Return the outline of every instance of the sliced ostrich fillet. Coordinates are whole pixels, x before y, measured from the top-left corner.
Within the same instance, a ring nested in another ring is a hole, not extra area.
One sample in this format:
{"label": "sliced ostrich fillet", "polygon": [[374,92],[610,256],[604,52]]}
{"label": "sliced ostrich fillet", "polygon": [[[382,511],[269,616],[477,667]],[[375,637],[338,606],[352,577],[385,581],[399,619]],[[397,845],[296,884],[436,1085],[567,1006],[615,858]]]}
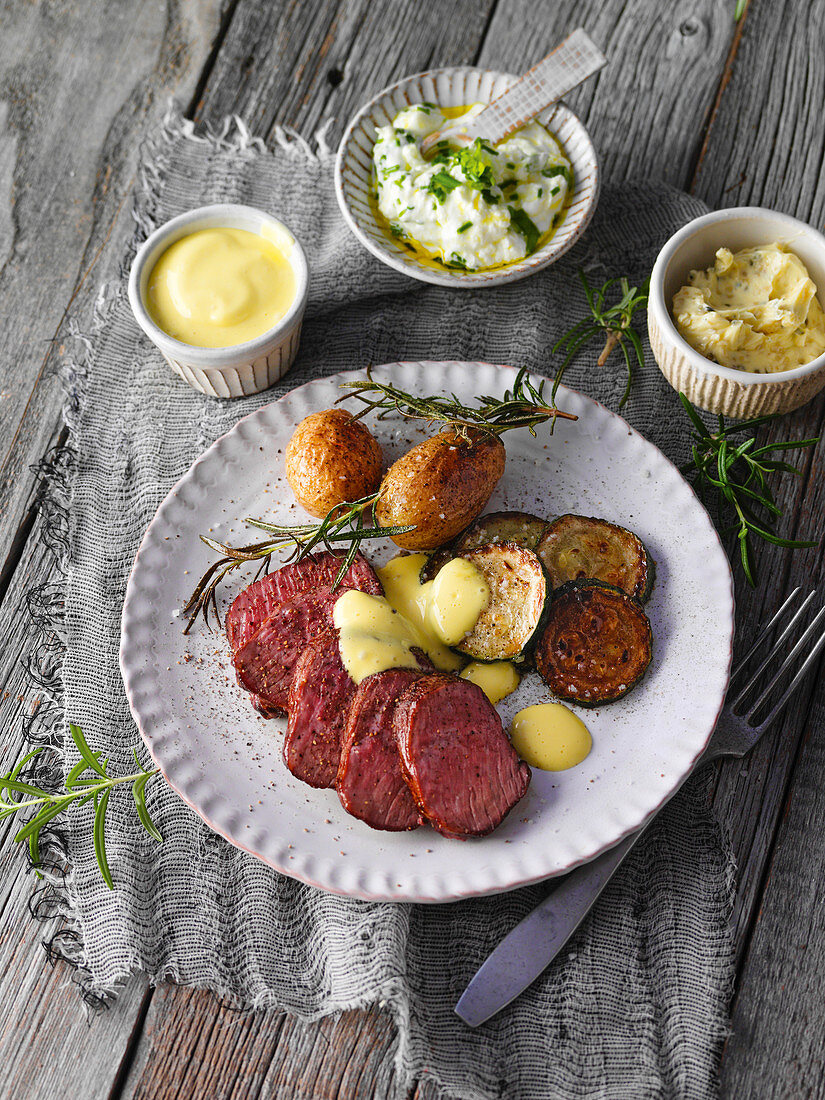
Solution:
{"label": "sliced ostrich fillet", "polygon": [[[341,558],[328,552],[308,555],[300,561],[290,563],[252,583],[235,598],[226,615],[226,631],[233,654],[243,647],[279,605],[298,594],[333,584],[341,566]],[[344,586],[377,595],[384,593],[375,573],[365,558],[359,552],[340,584]]]}
{"label": "sliced ostrich fillet", "polygon": [[334,787],[339,767],[344,728],[350,703],[356,691],[356,686],[344,667],[340,656],[337,631],[329,630],[317,635],[309,642],[295,665],[288,701],[289,718],[283,752],[286,765],[294,775],[313,787],[326,788]]}
{"label": "sliced ostrich fillet", "polygon": [[290,686],[296,662],[311,639],[332,627],[332,613],[336,602],[346,589],[340,586],[333,592],[330,584],[314,590],[297,594],[277,605],[260,629],[234,654],[233,661],[240,684],[254,696],[253,703],[263,713],[274,710],[287,711]]}
{"label": "sliced ostrich fillet", "polygon": [[527,790],[531,776],[530,767],[520,760],[503,729],[498,713],[478,686],[468,681],[446,674],[438,673],[422,677],[404,691],[395,709],[394,718],[403,772],[420,811],[437,830],[448,837],[461,838],[484,835],[494,830]]}
{"label": "sliced ostrich fillet", "polygon": [[346,811],[376,829],[399,831],[412,829],[424,823],[402,773],[393,718],[398,699],[402,692],[423,675],[416,670],[398,668],[372,674],[359,684],[350,706],[346,724],[337,781],[338,794]]}

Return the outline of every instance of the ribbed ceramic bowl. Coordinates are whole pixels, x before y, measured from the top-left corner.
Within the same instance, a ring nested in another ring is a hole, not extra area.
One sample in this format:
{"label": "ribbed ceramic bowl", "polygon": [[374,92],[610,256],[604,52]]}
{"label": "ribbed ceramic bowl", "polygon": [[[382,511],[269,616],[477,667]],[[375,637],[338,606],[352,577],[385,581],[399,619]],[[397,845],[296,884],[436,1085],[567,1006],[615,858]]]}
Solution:
{"label": "ribbed ceramic bowl", "polygon": [[659,253],[651,275],[648,314],[648,329],[653,355],[668,381],[702,409],[736,418],[792,411],[811,400],[825,385],[825,354],[802,366],[771,374],[754,374],[716,364],[695,351],[678,332],[672,314],[673,295],[687,282],[690,270],[711,268],[718,248],[740,249],[777,242],[785,243],[800,257],[817,287],[820,304],[825,303],[825,235],[790,216],[757,207],[743,207],[716,211],[693,220],[671,237]]}
{"label": "ribbed ceramic bowl", "polygon": [[398,112],[413,103],[427,101],[450,107],[493,101],[517,78],[511,75],[472,68],[450,68],[413,75],[383,90],[354,117],[341,142],[336,162],[336,190],[341,212],[355,235],[368,250],[389,266],[414,278],[439,285],[471,289],[517,281],[553,263],[579,239],[590,220],[598,198],[599,180],[595,151],[583,124],[563,103],[554,104],[539,115],[537,119],[553,133],[574,168],[574,190],[561,222],[548,242],[523,260],[493,270],[467,273],[425,266],[389,235],[376,218],[370,198],[372,187],[372,157],[376,128],[389,124]]}
{"label": "ribbed ceramic bowl", "polygon": [[[284,224],[264,211],[238,204],[216,204],[189,211],[160,226],[144,243],[133,261],[129,282],[129,301],[137,322],[162,353],[173,370],[191,386],[203,393],[218,398],[237,398],[262,391],[270,387],[286,374],[296,357],[308,291],[308,267],[303,248]],[[290,309],[276,325],[253,340],[227,347],[207,348],[187,344],[170,336],[157,326],[149,314],[145,303],[149,277],[157,260],[166,249],[185,235],[207,228],[238,228],[274,239],[288,256],[295,277],[296,293]]]}

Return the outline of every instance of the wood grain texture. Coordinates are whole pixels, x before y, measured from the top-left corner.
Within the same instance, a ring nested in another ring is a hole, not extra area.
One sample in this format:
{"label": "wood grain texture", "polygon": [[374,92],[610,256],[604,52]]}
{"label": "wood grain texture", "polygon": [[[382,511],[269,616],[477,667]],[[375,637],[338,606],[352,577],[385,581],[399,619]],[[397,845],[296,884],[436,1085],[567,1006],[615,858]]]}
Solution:
{"label": "wood grain texture", "polygon": [[822,843],[825,806],[825,703],[820,692],[804,723],[804,741],[793,788],[786,799],[764,899],[760,908],[742,976],[742,992],[736,1001],[724,1063],[723,1092],[730,1097],[754,1095],[754,1082],[759,1082],[759,1095],[767,1097],[821,1097],[823,1093],[823,1038],[822,995],[825,984],[825,910],[821,886],[825,879],[825,848]]}
{"label": "wood grain texture", "polygon": [[20,519],[31,499],[33,479],[28,466],[42,455],[59,418],[63,395],[52,371],[60,348],[64,314],[71,302],[78,316],[87,316],[93,290],[102,278],[115,272],[122,244],[110,248],[88,281],[85,277],[116,225],[129,230],[129,211],[120,209],[133,179],[141,137],[149,123],[162,117],[170,94],[191,95],[218,24],[218,0],[189,0],[185,5],[137,4],[116,0],[106,5],[104,18],[98,0],[78,0],[65,4],[23,4],[8,0],[0,6],[0,301],[0,569],[7,558]]}
{"label": "wood grain texture", "polygon": [[[48,966],[42,945],[63,926],[58,913],[43,922],[32,920],[30,905],[44,918],[53,911],[47,887],[39,885],[26,864],[23,850],[12,840],[19,826],[12,818],[0,823],[0,1096],[44,1100],[54,1096],[107,1098],[126,1058],[148,994],[146,980],[137,979],[128,985],[112,1009],[95,1020],[92,1028],[70,968],[64,964]],[[0,635],[6,642],[0,653],[0,731],[0,769],[6,772],[23,753],[23,725],[36,709],[47,707],[47,700],[26,666],[31,662],[42,669],[52,663],[56,652],[51,635],[33,631],[26,597],[31,585],[50,582],[54,576],[54,558],[42,541],[38,522],[0,609]]]}
{"label": "wood grain texture", "polygon": [[241,1012],[219,1003],[210,993],[163,984],[156,992],[149,1009],[138,1048],[120,1096],[124,1100],[175,1100],[182,1081],[186,1080],[186,1096],[235,1100],[308,1100],[312,1097],[366,1099],[395,1095],[393,1061],[394,1028],[388,1016],[379,1012],[349,1012],[308,1024],[279,1011]]}
{"label": "wood grain texture", "polygon": [[336,120],[327,138],[333,143],[339,139],[351,116],[382,87],[404,76],[437,65],[472,64],[495,0],[451,0],[448,11],[444,4],[422,4],[416,0],[348,0],[318,0],[314,3],[270,3],[265,0],[240,0],[195,116],[197,120],[219,122],[229,113],[239,114],[256,135],[269,136],[277,124],[287,124],[308,137],[328,118]]}
{"label": "wood grain texture", "polygon": [[[88,302],[93,286],[114,267],[130,225],[122,209],[141,134],[160,113],[169,88],[209,123],[236,112],[260,135],[286,123],[309,135],[328,114],[337,115],[332,141],[364,100],[393,79],[431,66],[474,62],[517,72],[529,66],[575,25],[584,25],[610,58],[610,67],[568,99],[593,133],[607,180],[648,176],[684,186],[693,177],[697,193],[715,206],[752,201],[823,220],[821,43],[825,0],[804,6],[752,4],[743,24],[734,28],[728,1],[649,5],[642,1],[458,0],[439,5],[359,0],[229,0],[214,53],[209,50],[220,21],[217,0],[184,0],[170,7],[110,3],[102,20],[97,0],[41,8],[9,2],[0,11],[0,291],[6,324],[0,328],[0,577],[6,559],[9,590],[0,592],[2,767],[20,755],[22,718],[36,696],[23,664],[32,654],[23,601],[25,587],[51,576],[52,563],[25,519],[35,484],[26,467],[40,458],[55,429],[61,396],[49,373],[64,311],[102,246],[102,256],[71,308]],[[66,967],[46,968],[39,942],[49,929],[31,923],[26,904],[33,888],[7,822],[0,830],[0,912],[0,1095],[111,1097],[388,1097],[394,1094],[391,1021],[382,1012],[353,1012],[309,1026],[278,1013],[237,1014],[204,992],[164,985],[154,992],[136,978],[113,1009],[88,1028]],[[822,859],[807,840],[823,832],[822,689],[810,687],[784,723],[748,760],[722,765],[713,799],[730,828],[740,870],[737,933],[743,957],[733,1034],[725,1060],[725,1097],[819,1094],[823,1046],[819,993],[825,984],[821,907],[812,885],[822,879]],[[763,580],[755,593],[736,582],[743,637],[780,602],[788,584],[813,581],[823,569],[820,551],[793,554],[766,546],[757,557]],[[786,533],[816,530],[825,511],[822,450],[806,459],[806,477],[780,483]],[[816,433],[825,416],[825,397],[770,429],[766,439]]]}
{"label": "wood grain texture", "polygon": [[692,189],[713,207],[760,205],[783,211],[823,228],[825,220],[825,126],[821,110],[825,95],[825,68],[822,63],[822,44],[825,39],[825,4],[818,0],[800,5],[792,0],[781,0],[777,4],[751,3],[742,24],[741,39],[697,166]]}
{"label": "wood grain texture", "polygon": [[596,148],[604,181],[651,178],[684,187],[700,146],[703,124],[712,106],[734,32],[731,6],[712,0],[698,0],[690,5],[674,0],[652,5],[644,0],[615,0],[610,4],[592,0],[564,0],[560,3],[511,0],[498,6],[477,63],[489,68],[520,72],[547,54],[571,28],[582,25],[608,58],[608,66],[564,99],[587,126]]}

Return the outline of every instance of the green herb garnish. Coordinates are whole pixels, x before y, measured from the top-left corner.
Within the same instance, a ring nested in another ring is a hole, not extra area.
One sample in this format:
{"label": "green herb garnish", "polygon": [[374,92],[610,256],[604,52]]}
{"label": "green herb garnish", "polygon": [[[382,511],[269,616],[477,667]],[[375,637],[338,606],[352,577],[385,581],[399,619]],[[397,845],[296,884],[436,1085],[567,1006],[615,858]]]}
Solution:
{"label": "green herb garnish", "polygon": [[397,238],[404,239],[406,235],[402,227],[396,223],[390,223],[389,227],[392,235]]}
{"label": "green herb garnish", "polygon": [[456,164],[461,168],[468,183],[478,189],[493,186],[495,182],[491,167],[485,158],[481,139],[477,138],[470,147],[458,151],[455,155]]}
{"label": "green herb garnish", "polygon": [[481,192],[483,200],[489,205],[497,205],[499,202],[499,197],[493,193],[491,189],[486,189]]}
{"label": "green herb garnish", "polygon": [[[332,508],[324,518],[315,523],[291,526],[271,523],[260,519],[248,518],[243,522],[274,535],[273,539],[238,547],[229,546],[205,535],[200,536],[202,542],[221,555],[204,573],[183,609],[188,618],[184,634],[189,632],[199,615],[203,615],[204,621],[208,626],[210,606],[220,626],[216,597],[217,589],[227,574],[247,563],[260,562],[256,577],[268,571],[274,553],[292,547],[291,560],[300,560],[319,547],[333,552],[336,544],[345,544],[347,548],[341,559],[342,563],[333,585],[340,583],[353,561],[363,541],[406,533],[415,529],[411,526],[379,527],[375,511],[378,497],[376,493],[355,501],[341,503]],[[371,527],[364,524],[364,514],[371,515]]]}
{"label": "green herb garnish", "polygon": [[524,238],[528,255],[534,251],[541,236],[539,229],[524,210],[515,208],[511,206],[508,207],[511,217],[511,223]]}
{"label": "green herb garnish", "polygon": [[542,170],[541,175],[546,178],[553,178],[560,175],[565,179],[569,186],[572,186],[573,180],[572,173],[569,167],[565,165],[554,165]]}
{"label": "green herb garnish", "polygon": [[109,776],[107,770],[109,761],[100,759],[102,753],[91,750],[79,726],[70,723],[69,732],[82,758],[68,773],[62,791],[52,793],[20,778],[25,767],[44,750],[45,746],[38,747],[22,758],[10,772],[0,777],[0,820],[27,810],[36,811],[14,837],[17,842],[28,841],[31,859],[36,869],[41,862],[39,843],[42,828],[73,804],[79,806],[92,802],[95,809],[93,831],[94,849],[99,868],[108,888],[113,889],[114,885],[105,850],[105,816],[112,790],[119,785],[130,784],[140,823],[154,840],[162,842],[163,838],[152,821],[146,806],[146,786],[159,772],[158,768],[147,770],[140,763],[135,749],[133,753],[139,771],[132,774],[118,777]]}
{"label": "green herb garnish", "polygon": [[447,260],[442,261],[445,265],[445,266],[466,271],[468,267],[466,262],[460,254],[456,252],[452,252]]}
{"label": "green herb garnish", "polygon": [[448,193],[461,185],[461,182],[457,180],[444,170],[440,170],[430,179],[427,190],[431,194],[440,202],[444,202]]}
{"label": "green herb garnish", "polygon": [[534,436],[536,425],[558,418],[576,420],[576,416],[558,409],[544,394],[544,381],[536,388],[527,377],[527,368],[521,368],[517,373],[512,391],[507,390],[502,397],[480,396],[476,398],[476,405],[462,405],[454,394],[449,397],[420,397],[402,390],[395,386],[375,381],[368,370],[366,380],[342,383],[342,388],[353,391],[339,400],[344,401],[351,397],[360,401],[364,407],[353,417],[358,420],[370,412],[376,412],[379,419],[395,413],[411,419],[444,423],[466,438],[469,430],[474,429],[496,436],[513,429],[526,427]]}
{"label": "green herb garnish", "polygon": [[[641,307],[646,308],[648,299],[649,277],[638,287],[630,286],[626,277],[608,279],[598,291],[591,288],[583,271],[579,269],[578,274],[583,286],[590,314],[558,340],[552,350],[554,354],[560,351],[566,352],[565,359],[556,374],[552,393],[554,399],[566,368],[577,353],[595,336],[603,336],[606,341],[596,363],[601,368],[617,345],[621,347],[627,368],[627,384],[618,408],[623,407],[629,396],[632,380],[632,366],[626,342],[631,344],[640,367],[643,366],[643,350],[639,336],[631,325],[634,312]],[[619,301],[611,306],[606,306],[606,299],[617,284],[620,291]]]}
{"label": "green herb garnish", "polygon": [[463,233],[467,231],[472,225],[472,221],[467,221],[457,228],[457,233]]}
{"label": "green herb garnish", "polygon": [[737,443],[732,437],[777,419],[779,414],[761,416],[730,426],[720,414],[717,431],[710,432],[686,396],[680,392],[679,397],[694,429],[692,436],[692,460],[681,467],[681,472],[692,476],[696,489],[703,496],[712,491],[721,503],[735,513],[735,520],[732,530],[736,530],[744,574],[751,587],[755,584],[751,563],[751,537],[757,537],[776,545],[788,548],[810,548],[818,545],[818,540],[802,540],[781,538],[776,533],[776,524],[782,514],[767,483],[767,477],[774,473],[802,473],[798,468],[771,456],[778,452],[816,446],[820,437],[757,446],[754,436]]}

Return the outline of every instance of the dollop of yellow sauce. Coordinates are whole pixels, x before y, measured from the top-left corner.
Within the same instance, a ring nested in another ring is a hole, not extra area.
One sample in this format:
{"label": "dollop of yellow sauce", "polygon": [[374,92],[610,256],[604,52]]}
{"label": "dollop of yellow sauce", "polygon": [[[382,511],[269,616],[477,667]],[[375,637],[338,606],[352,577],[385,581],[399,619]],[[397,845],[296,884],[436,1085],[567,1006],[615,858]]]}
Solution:
{"label": "dollop of yellow sauce", "polygon": [[254,339],[273,327],[287,313],[295,298],[296,282],[289,255],[294,242],[288,234],[272,232],[262,235],[241,229],[216,227],[197,231],[181,238],[164,251],[153,267],[148,279],[146,301],[148,312],[157,326],[174,339],[199,347],[228,347]]}
{"label": "dollop of yellow sauce", "polygon": [[398,556],[377,571],[385,592],[384,598],[353,591],[345,592],[335,603],[333,622],[339,632],[339,646],[344,666],[356,684],[372,673],[395,667],[419,668],[414,650],[422,651],[438,670],[454,672],[462,668],[464,660],[450,649],[470,631],[489,602],[490,594],[484,575],[471,563],[459,558],[447,563],[434,580],[420,584],[420,572],[427,559],[425,553]]}
{"label": "dollop of yellow sauce", "polygon": [[734,254],[727,247],[717,250],[714,266],[706,271],[691,271],[689,282],[674,295],[673,312],[679,332],[696,351],[721,365],[755,373],[774,373],[808,363],[825,352],[825,317],[817,296],[817,289],[802,261],[784,244],[773,243],[764,246],[744,249]]}
{"label": "dollop of yellow sauce", "polygon": [[530,706],[516,713],[512,721],[511,732],[512,743],[520,757],[533,767],[550,771],[560,771],[576,766],[588,756],[592,746],[592,740],[589,730],[581,719],[561,703],[547,703]]}
{"label": "dollop of yellow sauce", "polygon": [[460,676],[479,686],[484,692],[490,702],[494,705],[517,689],[521,678],[511,661],[498,661],[488,663],[472,662],[461,672]]}

